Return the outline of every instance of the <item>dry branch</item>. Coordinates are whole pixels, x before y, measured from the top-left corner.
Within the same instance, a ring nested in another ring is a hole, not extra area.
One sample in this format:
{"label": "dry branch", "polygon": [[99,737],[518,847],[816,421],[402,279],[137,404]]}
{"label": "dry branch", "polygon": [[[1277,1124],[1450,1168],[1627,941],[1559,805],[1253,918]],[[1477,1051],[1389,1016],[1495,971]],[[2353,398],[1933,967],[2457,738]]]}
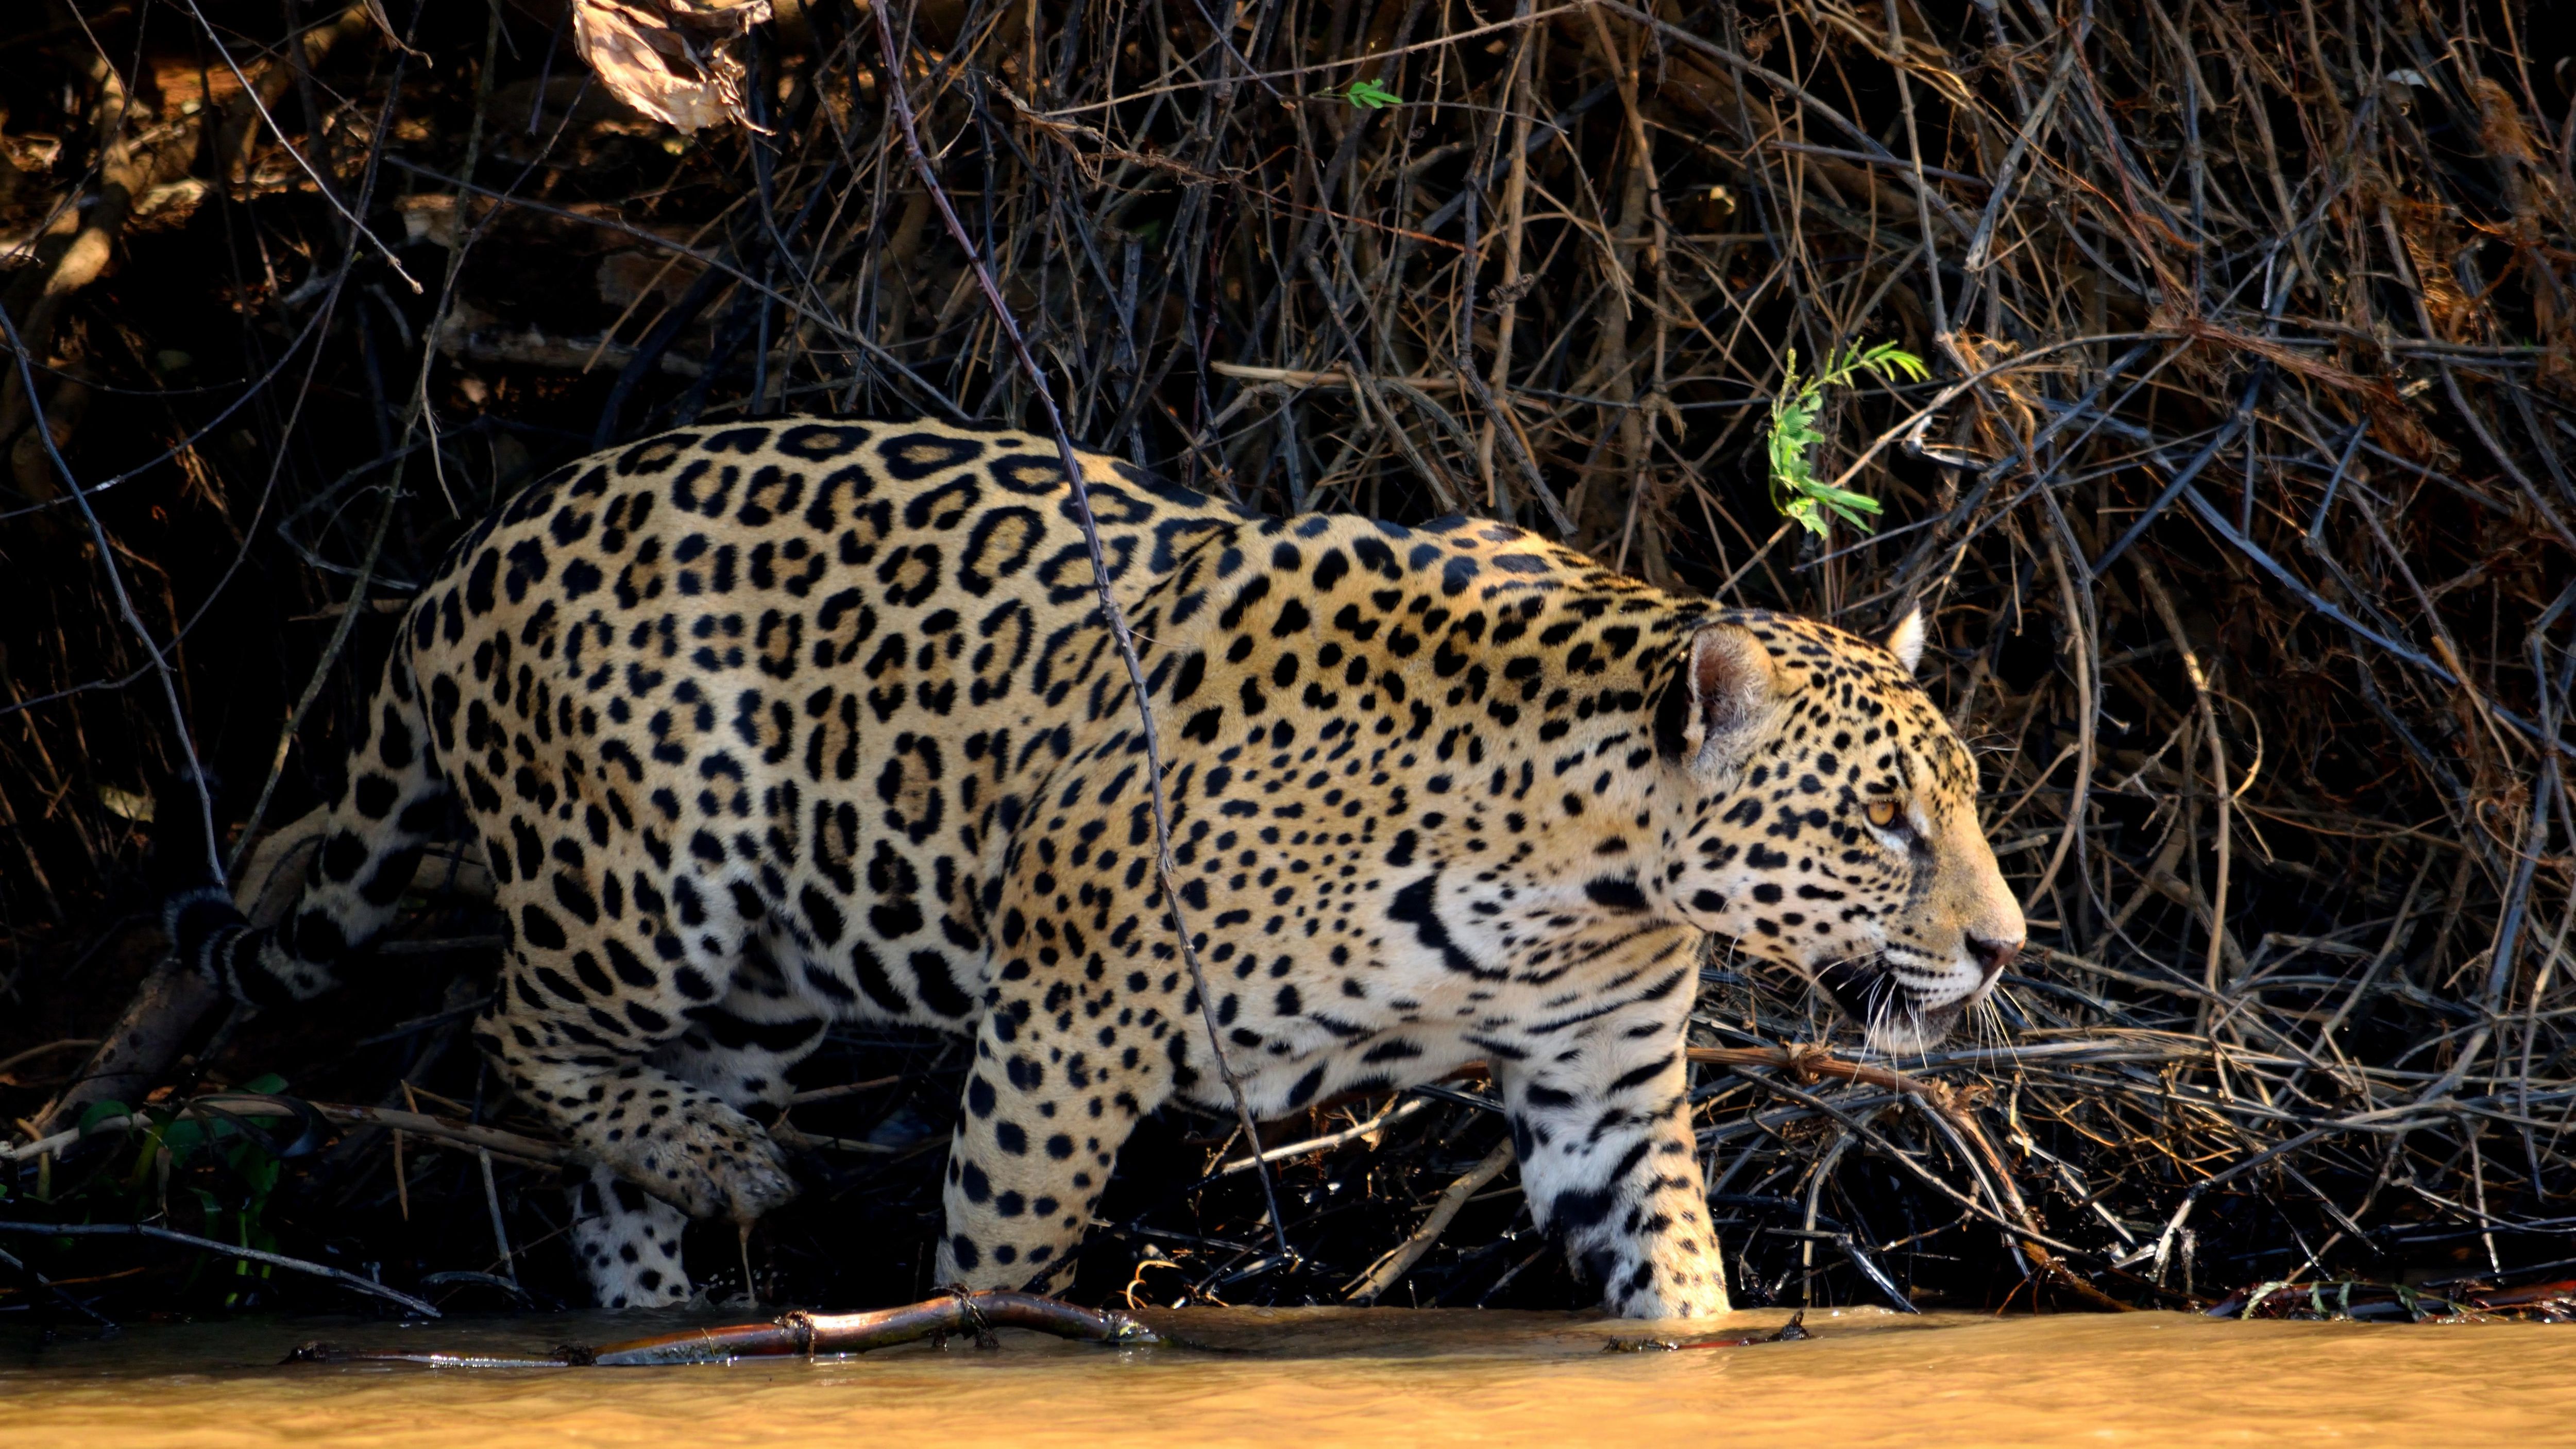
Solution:
{"label": "dry branch", "polygon": [[994,1328],[1020,1328],[1075,1340],[1136,1347],[1164,1341],[1150,1330],[1122,1314],[1089,1309],[1024,1292],[956,1290],[944,1297],[877,1312],[833,1315],[794,1311],[772,1322],[699,1329],[594,1347],[567,1345],[545,1358],[517,1358],[404,1350],[353,1350],[318,1341],[297,1346],[284,1363],[408,1362],[441,1367],[490,1368],[575,1367],[661,1367],[728,1362],[738,1358],[810,1357],[860,1353],[963,1332],[989,1346]]}

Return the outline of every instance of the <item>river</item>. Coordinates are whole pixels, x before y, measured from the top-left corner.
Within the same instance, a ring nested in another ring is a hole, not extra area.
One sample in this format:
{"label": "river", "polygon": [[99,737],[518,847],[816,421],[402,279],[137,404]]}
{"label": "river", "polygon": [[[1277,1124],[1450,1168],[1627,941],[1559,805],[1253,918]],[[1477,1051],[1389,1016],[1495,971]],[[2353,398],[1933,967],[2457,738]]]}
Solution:
{"label": "river", "polygon": [[[36,1344],[31,1333],[0,1327],[0,1444],[114,1449],[221,1449],[282,1443],[416,1449],[551,1449],[571,1445],[1005,1446],[1115,1443],[1121,1449],[1219,1445],[1676,1444],[1852,1449],[1860,1446],[2576,1442],[2576,1329],[2522,1324],[2418,1325],[2219,1321],[2167,1313],[2013,1318],[1855,1310],[1809,1312],[1807,1341],[1637,1352],[1605,1351],[1639,1327],[1546,1313],[1196,1309],[1138,1315],[1195,1346],[1114,1349],[1006,1331],[997,1347],[910,1345],[857,1358],[660,1369],[445,1369],[381,1365],[275,1364],[292,1344],[319,1337],[355,1347],[530,1354],[562,1342],[600,1342],[730,1318],[578,1315],[421,1324],[259,1320],[136,1327],[114,1341]],[[1740,1313],[1723,1328],[1680,1332],[1683,1341],[1776,1328],[1785,1312]]]}

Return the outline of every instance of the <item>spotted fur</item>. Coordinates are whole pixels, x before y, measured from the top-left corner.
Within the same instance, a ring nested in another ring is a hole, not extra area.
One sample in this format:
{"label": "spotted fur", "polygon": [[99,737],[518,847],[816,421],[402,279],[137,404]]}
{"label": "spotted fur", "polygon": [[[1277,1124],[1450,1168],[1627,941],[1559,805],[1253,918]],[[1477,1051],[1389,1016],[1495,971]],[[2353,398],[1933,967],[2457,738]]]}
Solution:
{"label": "spotted fur", "polygon": [[[1073,1249],[1135,1121],[1168,1101],[1221,1109],[1228,1099],[1157,881],[1138,707],[1096,608],[1091,567],[1057,457],[1028,436],[935,424],[792,420],[688,428],[571,465],[466,537],[411,607],[295,911],[274,930],[250,930],[219,897],[183,898],[172,914],[181,949],[250,1001],[311,998],[382,928],[453,796],[478,832],[511,930],[502,982],[476,1036],[515,1090],[606,1166],[580,1193],[575,1245],[611,1306],[683,1297],[681,1215],[752,1221],[795,1191],[779,1151],[753,1118],[836,1019],[938,1026],[976,1042],[947,1172],[941,1281],[1016,1286]],[[1722,611],[1648,587],[1517,528],[1455,519],[1412,529],[1345,516],[1261,517],[1089,456],[1083,460],[1115,591],[1134,622],[1160,727],[1181,895],[1227,1055],[1256,1114],[1277,1118],[1337,1093],[1397,1088],[1486,1060],[1507,1106],[1529,1202],[1621,1315],[1695,1315],[1727,1305],[1687,1119],[1683,1033],[1705,932],[1807,971],[1891,1049],[1933,1041],[1989,984],[2024,932],[1977,825],[1972,763],[1910,676],[1919,621],[1879,645],[1797,617]]]}

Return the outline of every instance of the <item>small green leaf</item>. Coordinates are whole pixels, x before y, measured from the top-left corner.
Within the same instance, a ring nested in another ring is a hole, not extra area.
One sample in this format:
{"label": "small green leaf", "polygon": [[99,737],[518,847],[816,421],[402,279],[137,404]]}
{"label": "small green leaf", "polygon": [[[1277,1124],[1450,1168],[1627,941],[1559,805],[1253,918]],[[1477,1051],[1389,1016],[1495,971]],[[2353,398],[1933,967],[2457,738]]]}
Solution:
{"label": "small green leaf", "polygon": [[85,1134],[101,1122],[132,1115],[132,1108],[120,1101],[113,1099],[103,1099],[89,1105],[82,1113],[78,1125],[79,1130]]}
{"label": "small green leaf", "polygon": [[1863,372],[1887,383],[1896,378],[1919,382],[1930,376],[1927,364],[1891,341],[1863,349],[1856,345],[1845,349],[1838,359],[1830,354],[1823,372],[1801,379],[1794,348],[1786,354],[1783,376],[1773,402],[1767,453],[1773,501],[1783,516],[1820,537],[1830,536],[1829,514],[1864,532],[1871,531],[1870,519],[1883,511],[1878,501],[1815,477],[1810,459],[1814,448],[1825,440],[1815,427],[1828,388],[1844,385]]}
{"label": "small green leaf", "polygon": [[1359,108],[1375,111],[1403,104],[1402,98],[1375,78],[1364,78],[1353,82],[1341,91],[1326,90],[1320,93],[1320,98],[1343,100]]}

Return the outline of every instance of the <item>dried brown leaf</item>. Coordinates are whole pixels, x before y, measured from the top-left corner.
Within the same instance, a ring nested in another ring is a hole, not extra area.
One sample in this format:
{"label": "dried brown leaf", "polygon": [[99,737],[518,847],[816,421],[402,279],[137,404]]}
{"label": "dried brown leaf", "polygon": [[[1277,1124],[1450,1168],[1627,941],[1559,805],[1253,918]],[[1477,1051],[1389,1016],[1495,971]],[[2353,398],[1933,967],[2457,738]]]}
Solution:
{"label": "dried brown leaf", "polygon": [[730,43],[770,16],[770,0],[574,0],[575,34],[580,53],[610,90],[636,110],[688,132],[727,122],[750,124],[743,104],[744,66],[730,51]]}

